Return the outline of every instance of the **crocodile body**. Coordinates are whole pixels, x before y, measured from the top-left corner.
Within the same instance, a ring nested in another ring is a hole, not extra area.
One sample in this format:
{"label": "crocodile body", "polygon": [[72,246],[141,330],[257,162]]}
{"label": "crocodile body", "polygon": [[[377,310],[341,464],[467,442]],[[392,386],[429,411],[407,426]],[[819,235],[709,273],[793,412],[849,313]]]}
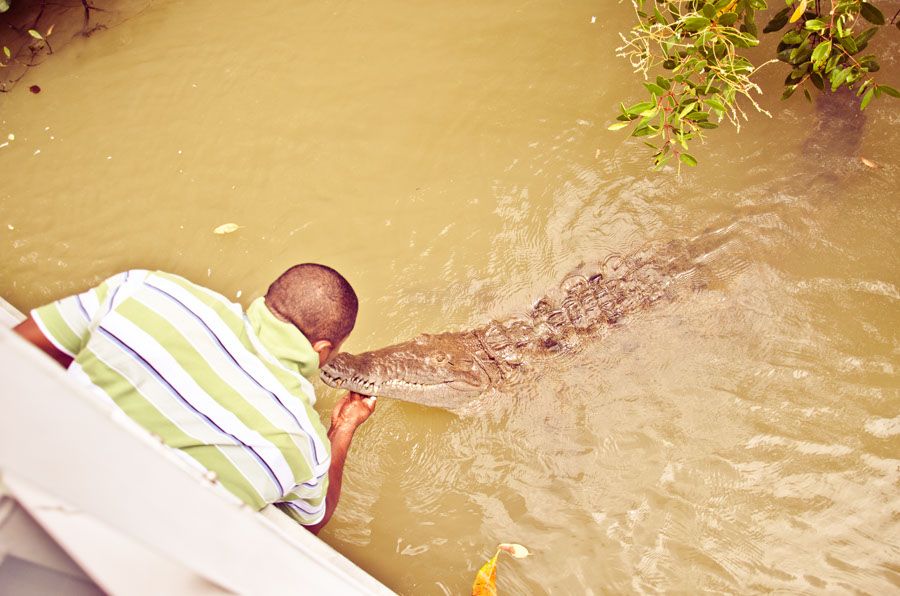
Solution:
{"label": "crocodile body", "polygon": [[321,370],[321,378],[326,384],[364,394],[390,397],[427,405],[453,409],[462,406],[484,391],[501,386],[520,371],[544,357],[578,349],[587,342],[599,338],[624,317],[676,296],[679,279],[695,279],[689,273],[697,270],[696,256],[703,253],[700,241],[674,241],[652,244],[626,256],[613,255],[592,266],[583,267],[591,273],[577,272],[566,278],[559,288],[540,299],[527,313],[465,330],[421,335],[407,341],[360,354],[341,353]]}

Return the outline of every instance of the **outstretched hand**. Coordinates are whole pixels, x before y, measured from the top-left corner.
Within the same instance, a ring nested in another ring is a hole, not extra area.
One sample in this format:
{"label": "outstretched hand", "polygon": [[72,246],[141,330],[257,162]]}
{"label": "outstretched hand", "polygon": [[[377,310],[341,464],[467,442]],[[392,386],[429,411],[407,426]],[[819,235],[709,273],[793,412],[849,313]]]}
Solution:
{"label": "outstretched hand", "polygon": [[336,402],[332,411],[331,420],[332,429],[337,429],[354,431],[369,418],[376,406],[376,396],[366,396],[352,392],[349,392]]}

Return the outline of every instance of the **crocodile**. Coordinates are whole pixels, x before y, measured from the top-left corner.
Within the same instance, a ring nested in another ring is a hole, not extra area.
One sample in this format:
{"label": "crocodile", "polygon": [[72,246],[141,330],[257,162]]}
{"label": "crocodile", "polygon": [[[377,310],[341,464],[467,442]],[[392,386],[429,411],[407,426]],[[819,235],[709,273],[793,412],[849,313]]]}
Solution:
{"label": "crocodile", "polygon": [[697,257],[708,253],[708,243],[695,239],[652,243],[625,256],[614,254],[593,265],[583,265],[566,278],[559,287],[539,300],[524,314],[490,322],[471,329],[420,335],[409,340],[379,349],[358,354],[340,353],[319,370],[324,384],[366,395],[378,395],[452,410],[464,408],[485,391],[502,386],[542,357],[574,351],[605,334],[625,317],[662,301],[675,298],[683,286],[702,287],[702,276],[696,275],[702,265]]}

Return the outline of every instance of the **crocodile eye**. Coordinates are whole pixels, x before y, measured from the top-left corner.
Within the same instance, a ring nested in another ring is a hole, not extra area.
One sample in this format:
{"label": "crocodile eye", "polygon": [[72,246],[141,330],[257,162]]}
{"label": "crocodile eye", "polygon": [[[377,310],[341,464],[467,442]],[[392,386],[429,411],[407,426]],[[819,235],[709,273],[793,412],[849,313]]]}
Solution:
{"label": "crocodile eye", "polygon": [[444,363],[447,359],[446,355],[441,354],[434,356],[434,360],[438,363]]}

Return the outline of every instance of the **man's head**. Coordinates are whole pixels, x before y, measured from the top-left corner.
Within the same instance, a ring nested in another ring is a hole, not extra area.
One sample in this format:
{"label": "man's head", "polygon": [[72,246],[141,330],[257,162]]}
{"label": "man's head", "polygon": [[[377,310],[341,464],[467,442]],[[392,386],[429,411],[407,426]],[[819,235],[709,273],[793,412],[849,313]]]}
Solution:
{"label": "man's head", "polygon": [[321,264],[305,263],[290,268],[271,284],[265,296],[266,307],[278,317],[293,324],[306,336],[319,356],[320,367],[326,363],[337,353],[354,326],[358,309],[358,299],[350,284],[335,270]]}

